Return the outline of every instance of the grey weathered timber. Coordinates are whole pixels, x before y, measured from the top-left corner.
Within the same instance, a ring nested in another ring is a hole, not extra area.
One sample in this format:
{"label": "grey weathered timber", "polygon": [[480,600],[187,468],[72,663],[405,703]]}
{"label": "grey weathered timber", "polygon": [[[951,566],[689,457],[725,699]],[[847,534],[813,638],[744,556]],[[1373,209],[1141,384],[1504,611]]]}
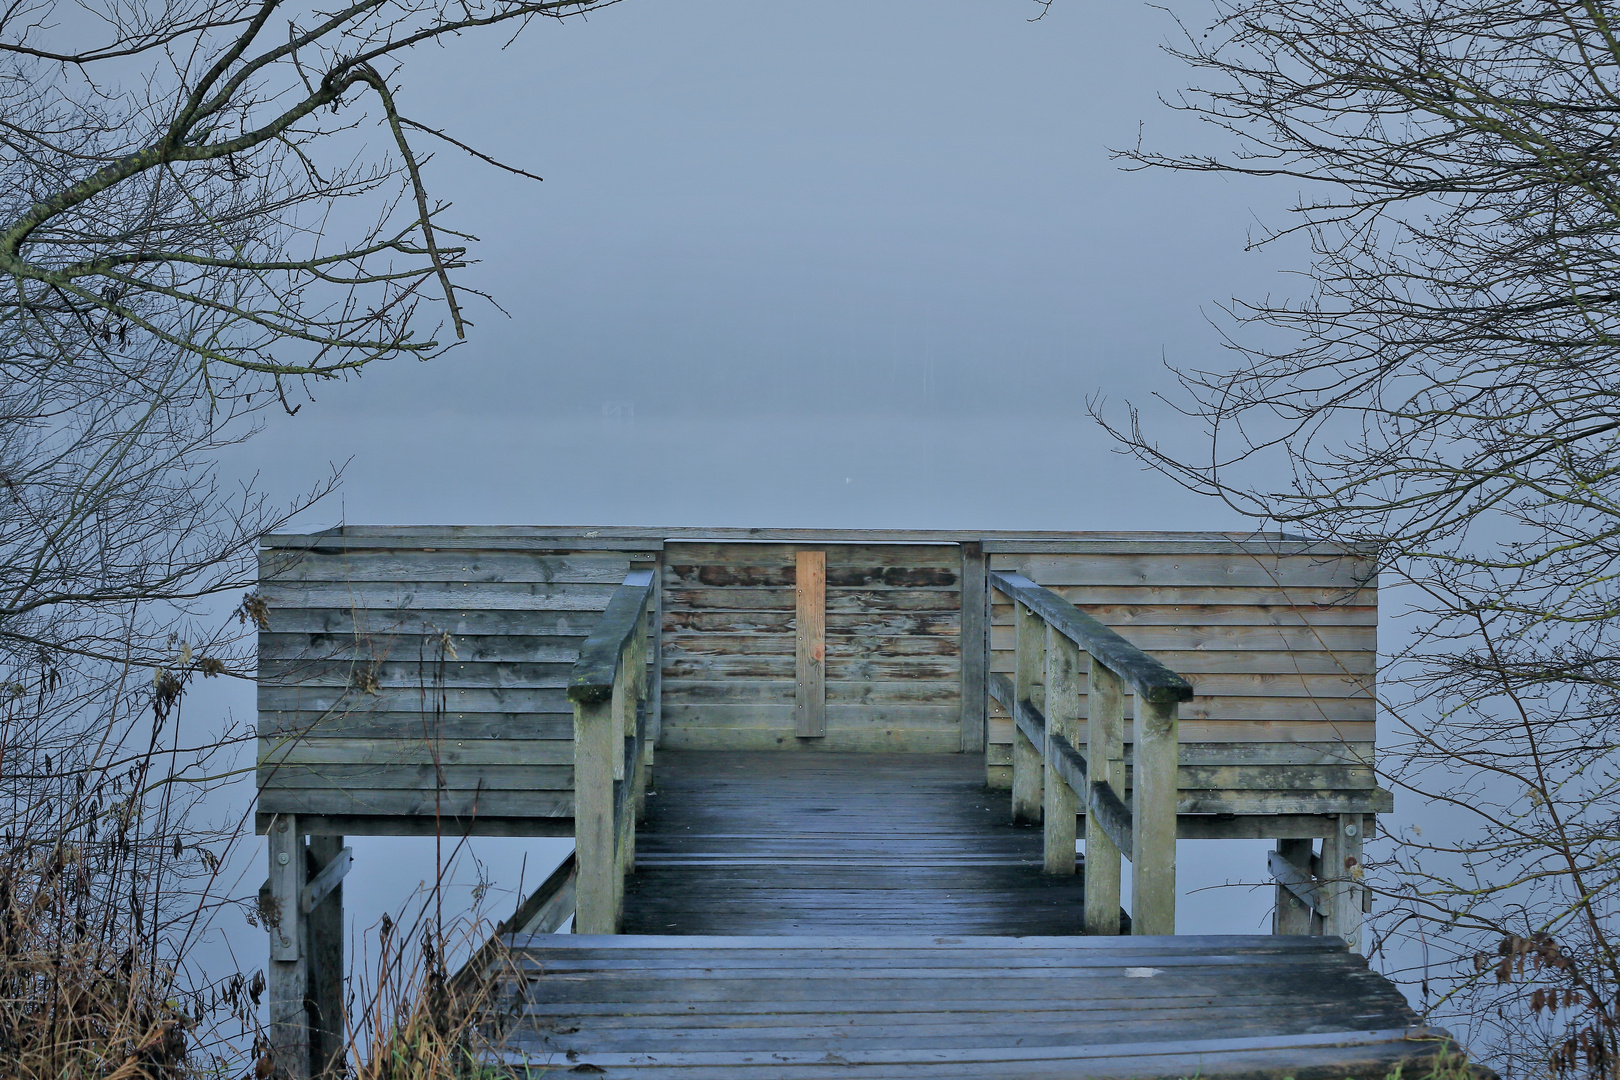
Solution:
{"label": "grey weathered timber", "polygon": [[580,933],[616,933],[622,909],[624,876],[634,864],[635,819],[647,773],[643,761],[646,632],[653,576],[650,570],[633,570],[616,591],[600,621],[583,646],[568,687],[575,712],[573,785],[576,858],[578,862],[575,924]]}
{"label": "grey weathered timber", "polygon": [[1044,874],[1041,833],[1008,823],[1004,802],[987,798],[979,764],[968,755],[738,753],[661,751],[658,790],[639,833],[636,873],[628,880],[623,930],[626,934],[971,933],[1032,934],[1079,933],[1083,908],[1081,876]]}
{"label": "grey weathered timber", "polygon": [[1044,733],[1046,742],[1042,755],[1045,767],[1043,821],[1045,871],[1055,874],[1073,874],[1076,866],[1075,848],[1078,805],[1077,791],[1086,790],[1086,780],[1081,776],[1078,790],[1061,766],[1069,760],[1064,753],[1078,737],[1080,717],[1079,703],[1083,656],[1074,644],[1048,624],[1046,628],[1045,662]]}
{"label": "grey weathered timber", "polygon": [[1139,698],[1156,703],[1169,703],[1190,700],[1193,696],[1192,687],[1186,680],[1143,652],[1120,635],[1020,574],[992,571],[989,576],[992,584],[1003,593],[1034,612],[1080,648],[1107,666],[1134,688]]}
{"label": "grey weathered timber", "polygon": [[824,606],[824,734],[800,742],[798,668],[814,646],[800,647],[801,620],[797,610],[797,565],[801,544],[694,542],[668,543],[662,573],[663,696],[660,745],[671,749],[960,752],[963,728],[962,555],[957,545],[826,544]]}
{"label": "grey weathered timber", "polygon": [[1330,902],[1309,867],[1315,860],[1312,842],[1307,839],[1284,839],[1278,841],[1278,849],[1268,853],[1268,868],[1278,883],[1273,932],[1282,935],[1303,935],[1320,931],[1321,915]]}
{"label": "grey weathered timber", "polygon": [[268,833],[269,868],[265,922],[270,941],[267,977],[268,1015],[268,1037],[274,1072],[282,1080],[306,1080],[310,1075],[311,1035],[306,1000],[309,990],[309,958],[305,935],[306,920],[299,903],[306,876],[304,841],[294,814],[277,816]]}
{"label": "grey weathered timber", "polygon": [[1362,936],[1362,884],[1363,832],[1361,815],[1340,815],[1339,827],[1322,841],[1321,872],[1328,903],[1323,913],[1323,932],[1343,939],[1352,951],[1365,951]]}
{"label": "grey weathered timber", "polygon": [[344,992],[346,978],[342,881],[353,861],[352,849],[344,846],[342,836],[310,836],[306,847],[309,882],[301,892],[300,908],[304,912],[308,958],[307,1008],[309,1031],[309,1072],[315,1077],[342,1078],[346,1073],[347,1026],[344,1011]]}
{"label": "grey weathered timber", "polygon": [[[1123,786],[1123,761],[1124,701],[1122,680],[1093,657],[1088,667],[1088,764],[1093,787],[1088,785],[1088,807],[1098,807]],[[1087,858],[1088,898],[1085,923],[1086,933],[1100,935],[1118,934],[1122,873],[1121,856],[1132,848],[1116,842],[1120,825],[1110,831],[1101,812],[1087,813],[1085,828]]]}
{"label": "grey weathered timber", "polygon": [[[1030,701],[1038,711],[1044,709],[1041,681],[1044,677],[1046,633],[1042,618],[1026,606],[1015,604],[1015,622],[1017,641],[1013,694],[1015,706]],[[1013,752],[1013,786],[1011,796],[1011,819],[1017,823],[1039,823],[1043,807],[1044,768],[1041,743],[1022,728],[1015,730]]]}
{"label": "grey weathered timber", "polygon": [[1133,934],[1167,935],[1175,933],[1178,703],[1144,700],[1139,692],[1135,731],[1135,776],[1131,790],[1132,814]]}
{"label": "grey weathered timber", "polygon": [[987,565],[980,544],[964,543],[961,547],[962,566],[961,581],[962,610],[961,633],[961,669],[962,721],[960,746],[963,753],[981,753],[985,750],[988,697],[989,654],[988,645],[989,607]]}
{"label": "grey weathered timber", "polygon": [[1441,1047],[1435,1033],[1424,1032],[1397,989],[1328,939],[1251,937],[1121,938],[891,934],[875,937],[847,934],[806,936],[649,937],[513,937],[514,956],[528,970],[547,977],[512,982],[507,1040],[499,1057],[510,1065],[605,1071],[609,1076],[759,1080],[837,1076],[864,1080],[951,1077],[997,1080],[1069,1080],[1081,1076],[1380,1079],[1395,1069],[1420,1076]]}

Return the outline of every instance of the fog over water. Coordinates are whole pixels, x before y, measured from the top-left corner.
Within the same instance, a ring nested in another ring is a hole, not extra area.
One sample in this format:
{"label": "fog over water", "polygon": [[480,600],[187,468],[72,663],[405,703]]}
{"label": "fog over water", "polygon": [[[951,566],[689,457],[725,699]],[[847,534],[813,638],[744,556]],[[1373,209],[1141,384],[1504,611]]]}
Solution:
{"label": "fog over water", "polygon": [[[1029,529],[1253,528],[1223,506],[1193,497],[1115,453],[1084,407],[1099,395],[1114,412],[1175,388],[1162,363],[1227,365],[1211,316],[1229,296],[1304,292],[1304,280],[1279,275],[1301,252],[1244,252],[1254,219],[1279,220],[1295,193],[1289,186],[1121,171],[1107,151],[1143,140],[1164,150],[1222,146],[1217,137],[1161,104],[1189,75],[1159,48],[1175,24],[1145,4],[1057,1],[1046,15],[1025,0],[793,4],[628,1],[581,21],[533,26],[513,44],[470,39],[421,54],[399,79],[401,107],[415,119],[546,178],[535,184],[441,147],[427,171],[436,196],[455,203],[447,222],[481,238],[467,284],[492,292],[511,317],[474,301],[468,343],[438,362],[385,364],[348,383],[317,387],[295,417],[278,416],[227,465],[281,499],[311,486],[331,463],[347,463],[342,490],[300,524],[578,524]],[[1266,842],[1181,844],[1183,932],[1269,932],[1270,890],[1196,888],[1264,877]],[[362,928],[432,874],[432,841],[359,840],[345,901]],[[523,857],[531,885],[561,856],[564,841],[478,841],[471,844],[499,886],[514,888]],[[253,716],[252,690],[207,686],[187,705],[192,719]],[[1196,452],[1200,432],[1161,407],[1148,412],[1163,443]],[[262,931],[221,924],[240,955],[262,963]],[[241,881],[256,889],[264,866],[256,849]],[[252,796],[245,782],[230,803],[240,813]],[[1207,9],[1182,3],[1190,25]]]}

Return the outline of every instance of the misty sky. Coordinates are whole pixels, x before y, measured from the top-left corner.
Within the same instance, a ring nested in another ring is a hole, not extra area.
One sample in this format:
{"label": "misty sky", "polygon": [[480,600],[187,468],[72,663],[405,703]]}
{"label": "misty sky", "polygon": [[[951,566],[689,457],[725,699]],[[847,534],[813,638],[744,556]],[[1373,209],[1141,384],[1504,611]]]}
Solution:
{"label": "misty sky", "polygon": [[[329,463],[348,463],[343,491],[305,516],[307,529],[335,524],[484,523],[1078,529],[1252,527],[1223,507],[1188,495],[1116,454],[1085,414],[1086,398],[1104,394],[1113,410],[1174,388],[1161,363],[1228,364],[1207,318],[1229,297],[1302,288],[1280,272],[1299,252],[1244,252],[1254,220],[1282,220],[1292,189],[1191,175],[1123,173],[1107,151],[1138,141],[1164,150],[1226,146],[1216,134],[1161,105],[1190,75],[1158,46],[1176,33],[1168,16],[1136,1],[1058,0],[1040,22],[1028,0],[789,4],[627,1],[584,20],[534,26],[503,52],[502,39],[466,40],[413,57],[398,101],[410,116],[546,178],[535,184],[441,148],[428,172],[435,196],[456,203],[447,223],[482,237],[467,284],[492,292],[511,318],[477,303],[468,344],[440,362],[385,364],[346,384],[318,387],[295,418],[278,417],[227,464],[278,497],[312,486]],[[368,840],[347,903],[363,926],[422,875],[422,846]],[[1183,898],[1183,932],[1269,930],[1270,889]],[[1182,845],[1182,888],[1264,873],[1265,843]],[[558,844],[484,841],[476,846],[507,886],[526,852],[531,884]],[[1157,409],[1154,433],[1169,445],[1196,449],[1198,431]],[[222,704],[251,719],[250,689]],[[1180,4],[1191,26],[1207,14],[1205,4]]]}
{"label": "misty sky", "polygon": [[[344,494],[311,514],[308,522],[578,523],[1028,528],[1247,527],[1222,507],[1190,498],[1114,455],[1083,409],[1099,393],[1116,409],[1172,387],[1161,363],[1227,364],[1207,317],[1230,296],[1290,288],[1278,254],[1243,252],[1254,219],[1281,220],[1291,190],[1193,175],[1124,173],[1107,151],[1143,140],[1164,150],[1225,144],[1158,101],[1186,83],[1188,72],[1160,50],[1175,24],[1144,4],[1060,0],[1040,22],[1028,0],[803,4],[625,2],[582,20],[533,27],[505,51],[494,37],[413,56],[399,101],[410,115],[546,179],[535,184],[442,146],[428,172],[436,197],[455,203],[447,222],[481,237],[467,283],[492,292],[511,318],[475,301],[469,342],[442,362],[382,364],[351,384],[322,386],[296,418],[277,420],[246,456],[275,493],[306,486],[328,461],[350,462]],[[1157,430],[1168,442],[1196,446],[1188,424],[1168,421]]]}

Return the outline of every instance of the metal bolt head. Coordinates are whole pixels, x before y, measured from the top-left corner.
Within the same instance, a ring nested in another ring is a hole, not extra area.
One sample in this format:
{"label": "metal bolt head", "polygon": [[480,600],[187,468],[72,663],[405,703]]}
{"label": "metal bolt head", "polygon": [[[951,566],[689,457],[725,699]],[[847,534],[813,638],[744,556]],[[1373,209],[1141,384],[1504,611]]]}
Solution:
{"label": "metal bolt head", "polygon": [[277,854],[276,860],[278,865],[285,866],[289,863],[289,855],[285,851]]}
{"label": "metal bolt head", "polygon": [[1354,824],[1347,824],[1344,828],[1344,832],[1346,836],[1353,837],[1357,835],[1358,831],[1358,827]]}

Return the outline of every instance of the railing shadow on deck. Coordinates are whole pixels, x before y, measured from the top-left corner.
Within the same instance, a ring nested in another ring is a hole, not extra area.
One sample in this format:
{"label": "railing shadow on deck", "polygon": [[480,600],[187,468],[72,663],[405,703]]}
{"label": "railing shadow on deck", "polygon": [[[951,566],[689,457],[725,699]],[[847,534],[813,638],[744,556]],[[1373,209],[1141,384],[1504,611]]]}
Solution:
{"label": "railing shadow on deck", "polygon": [[[1043,822],[1046,871],[1074,873],[1077,813],[1085,805],[1086,841],[1084,918],[1086,934],[1120,933],[1121,858],[1130,858],[1133,870],[1131,925],[1133,934],[1175,934],[1178,734],[1180,703],[1193,698],[1193,688],[1185,679],[1061,597],[1019,574],[991,571],[989,584],[1013,603],[1016,635],[1015,677],[993,676],[990,688],[1015,719],[1013,810],[1015,819]],[[1125,686],[1135,690],[1134,774],[1127,806],[1124,762]],[[1074,748],[1080,737],[1082,677],[1087,699],[1086,755]]]}

